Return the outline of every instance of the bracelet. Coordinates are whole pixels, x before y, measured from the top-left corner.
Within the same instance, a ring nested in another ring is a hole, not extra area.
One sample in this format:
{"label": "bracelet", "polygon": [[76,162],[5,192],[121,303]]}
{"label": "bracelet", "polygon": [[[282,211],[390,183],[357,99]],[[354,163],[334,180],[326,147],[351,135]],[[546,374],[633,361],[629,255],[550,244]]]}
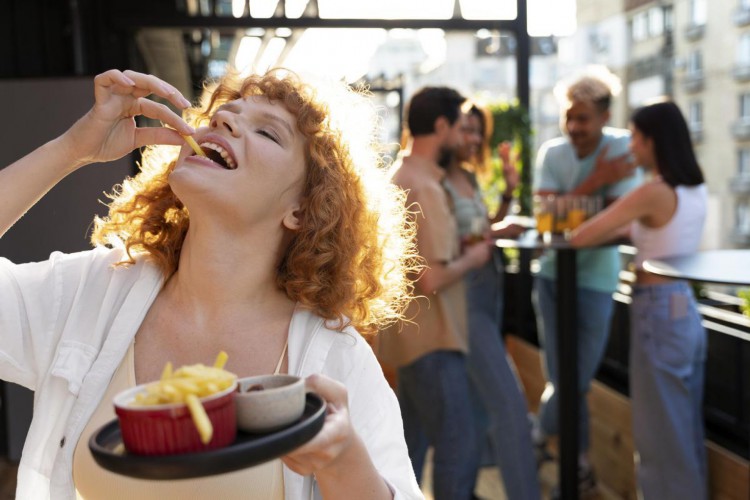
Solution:
{"label": "bracelet", "polygon": [[511,195],[509,195],[503,194],[501,198],[502,200],[502,202],[509,203],[513,200],[513,196]]}

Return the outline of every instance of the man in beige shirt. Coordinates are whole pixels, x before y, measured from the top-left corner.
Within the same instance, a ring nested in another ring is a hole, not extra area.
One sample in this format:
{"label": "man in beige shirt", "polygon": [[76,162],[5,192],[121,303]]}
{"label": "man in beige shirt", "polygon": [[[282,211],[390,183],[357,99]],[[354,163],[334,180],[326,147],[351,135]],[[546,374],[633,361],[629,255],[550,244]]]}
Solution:
{"label": "man in beige shirt", "polygon": [[380,336],[379,356],[382,361],[398,368],[398,391],[407,442],[417,478],[421,475],[426,444],[433,445],[433,490],[435,499],[471,499],[478,465],[478,455],[465,358],[468,347],[465,295],[462,278],[467,271],[483,266],[491,256],[490,244],[471,245],[461,255],[454,214],[443,184],[445,169],[462,140],[461,125],[465,118],[461,108],[465,98],[453,89],[442,87],[426,87],[415,94],[408,105],[407,122],[412,141],[410,152],[400,158],[394,166],[392,181],[408,192],[407,203],[415,208],[418,250],[427,265],[416,281],[417,293],[423,297],[413,301],[406,315],[412,321],[392,327]]}

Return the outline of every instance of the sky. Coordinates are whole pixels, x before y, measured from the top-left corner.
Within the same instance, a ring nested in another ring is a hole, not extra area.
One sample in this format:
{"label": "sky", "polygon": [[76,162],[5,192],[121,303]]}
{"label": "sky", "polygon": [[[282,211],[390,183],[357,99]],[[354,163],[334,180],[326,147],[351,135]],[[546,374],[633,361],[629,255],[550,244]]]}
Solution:
{"label": "sky", "polygon": [[[307,29],[283,62],[284,66],[304,74],[316,74],[337,75],[353,82],[365,74],[371,57],[389,35],[384,29]],[[444,19],[452,17],[453,0],[318,0],[321,18],[391,18]],[[575,30],[576,0],[527,0],[529,25],[529,32],[531,36],[570,35]],[[512,0],[461,0],[462,15],[467,19],[514,19],[516,15],[516,2]],[[445,53],[444,32],[432,29],[415,32],[408,30],[401,34],[392,32],[390,36],[417,36],[432,65],[439,64]],[[252,16],[265,17],[272,16],[277,0],[257,0],[251,3]],[[306,4],[306,0],[286,0],[287,12],[290,17],[297,17]],[[261,60],[255,71],[262,71],[275,62],[274,50],[280,51],[280,46],[270,46],[265,60]],[[260,41],[246,40],[248,53],[253,53]],[[248,65],[238,60],[234,63],[240,68]]]}

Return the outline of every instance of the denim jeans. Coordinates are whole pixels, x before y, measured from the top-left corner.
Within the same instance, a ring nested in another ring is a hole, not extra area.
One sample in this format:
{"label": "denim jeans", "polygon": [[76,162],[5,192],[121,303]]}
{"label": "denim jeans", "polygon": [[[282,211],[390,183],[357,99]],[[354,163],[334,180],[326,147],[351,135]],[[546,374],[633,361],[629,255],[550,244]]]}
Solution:
{"label": "denim jeans", "polygon": [[469,390],[469,384],[464,354],[456,351],[434,351],[399,369],[398,374],[398,395],[404,422],[404,433],[415,473],[420,476],[424,458],[425,440],[433,446],[433,491],[435,500],[462,500],[471,498],[478,469],[478,450]]}
{"label": "denim jeans", "polygon": [[541,496],[531,439],[527,405],[511,362],[507,356],[501,335],[502,295],[502,276],[491,261],[485,267],[468,272],[465,278],[467,297],[470,350],[468,355],[467,362],[473,392],[478,396],[479,408],[475,408],[475,417],[479,432],[480,446],[489,437],[494,459],[501,472],[507,498],[523,500],[528,499],[538,500]]}
{"label": "denim jeans", "polygon": [[631,330],[630,381],[633,415],[633,432],[637,457],[637,474],[639,486],[645,500],[707,499],[707,478],[702,409],[706,336],[690,286],[685,281],[673,283],[635,287],[630,312]]}
{"label": "denim jeans", "polygon": [[[589,415],[585,397],[602,358],[607,342],[614,305],[612,294],[578,287],[577,294],[577,304],[578,384],[580,405],[579,410],[579,451],[584,452],[589,449]],[[559,426],[559,413],[556,394],[558,379],[557,318],[556,281],[538,277],[534,280],[534,305],[537,312],[539,337],[543,350],[547,383],[540,402],[539,419],[543,432],[547,435],[557,435]]]}

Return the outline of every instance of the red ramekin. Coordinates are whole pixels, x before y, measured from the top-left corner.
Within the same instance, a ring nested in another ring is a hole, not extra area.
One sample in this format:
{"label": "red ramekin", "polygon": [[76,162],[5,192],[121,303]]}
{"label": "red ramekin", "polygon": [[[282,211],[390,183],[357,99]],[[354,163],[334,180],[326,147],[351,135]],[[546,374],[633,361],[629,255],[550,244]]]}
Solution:
{"label": "red ramekin", "polygon": [[209,443],[203,445],[186,403],[140,406],[132,406],[135,394],[144,391],[147,384],[141,385],[122,392],[114,398],[115,411],[118,416],[123,442],[127,451],[134,454],[155,456],[176,454],[214,449],[229,445],[235,440],[237,431],[235,401],[236,381],[232,386],[222,391],[200,399],[213,428],[213,435]]}

